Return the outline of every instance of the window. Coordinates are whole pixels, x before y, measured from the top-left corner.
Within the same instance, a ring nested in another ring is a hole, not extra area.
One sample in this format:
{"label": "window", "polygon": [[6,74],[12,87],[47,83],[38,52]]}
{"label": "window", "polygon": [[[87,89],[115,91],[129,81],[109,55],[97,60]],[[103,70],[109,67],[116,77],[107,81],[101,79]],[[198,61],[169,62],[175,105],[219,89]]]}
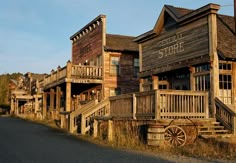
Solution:
{"label": "window", "polygon": [[219,69],[222,70],[232,70],[232,63],[225,62],[221,61],[219,64]]}
{"label": "window", "polygon": [[98,55],[97,58],[96,66],[102,66],[102,56],[100,55]]}
{"label": "window", "polygon": [[134,58],[134,66],[133,64],[134,68],[134,73],[133,71],[134,75],[133,73],[134,77],[137,77],[139,72],[139,59],[138,58]]}
{"label": "window", "polygon": [[116,96],[121,94],[121,89],[119,88],[110,88],[110,96]]}
{"label": "window", "polygon": [[233,87],[232,82],[232,62],[226,61],[219,60],[219,97],[225,104],[232,104],[232,91]]}
{"label": "window", "polygon": [[210,64],[206,63],[208,64],[205,64],[199,65],[195,67],[195,75],[194,73],[195,81],[195,90],[200,91],[209,91],[210,89]]}
{"label": "window", "polygon": [[119,75],[120,73],[120,58],[119,57],[111,56],[110,61],[110,74],[113,75]]}

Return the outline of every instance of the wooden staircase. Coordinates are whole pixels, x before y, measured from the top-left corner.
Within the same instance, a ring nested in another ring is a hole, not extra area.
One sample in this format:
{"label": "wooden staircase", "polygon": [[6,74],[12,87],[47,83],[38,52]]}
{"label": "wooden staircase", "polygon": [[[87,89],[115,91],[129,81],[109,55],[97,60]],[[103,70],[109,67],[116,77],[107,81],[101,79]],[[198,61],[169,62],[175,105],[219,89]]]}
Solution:
{"label": "wooden staircase", "polygon": [[89,131],[92,124],[91,123],[91,122],[95,116],[103,116],[108,115],[110,111],[108,105],[109,107],[109,99],[105,99],[105,100],[99,102],[96,100],[89,103],[85,105],[81,108],[75,111],[70,114],[70,131],[71,133],[75,133],[76,132],[78,127],[79,127],[81,131],[79,132],[82,134],[84,134]]}
{"label": "wooden staircase", "polygon": [[205,122],[199,125],[198,126],[198,134],[203,137],[205,138],[209,138],[226,137],[230,137],[232,136],[231,131],[227,129],[222,125],[221,124],[220,122],[216,121],[216,119],[212,118],[213,119],[209,119]]}

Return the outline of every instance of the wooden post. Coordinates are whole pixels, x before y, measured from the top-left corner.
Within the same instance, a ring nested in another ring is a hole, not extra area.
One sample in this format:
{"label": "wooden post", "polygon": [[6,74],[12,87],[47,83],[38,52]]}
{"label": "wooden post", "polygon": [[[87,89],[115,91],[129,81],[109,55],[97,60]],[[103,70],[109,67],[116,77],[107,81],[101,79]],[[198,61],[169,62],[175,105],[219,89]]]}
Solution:
{"label": "wooden post", "polygon": [[140,92],[143,92],[144,90],[143,86],[144,80],[145,79],[140,79],[139,82],[139,88]]}
{"label": "wooden post", "polygon": [[47,112],[47,92],[44,92],[43,95],[43,107],[42,114],[43,120],[46,116]]}
{"label": "wooden post", "polygon": [[71,111],[71,82],[66,82],[66,111]]}
{"label": "wooden post", "polygon": [[112,120],[108,120],[108,141],[113,141],[113,124]]}
{"label": "wooden post", "polygon": [[133,109],[132,107],[133,113],[133,119],[136,120],[136,108],[137,110],[136,105],[136,96],[137,95],[133,94]]}
{"label": "wooden post", "polygon": [[[233,62],[232,65],[232,92],[233,90],[232,97],[232,104],[236,107],[236,66],[236,62]],[[236,112],[236,108],[235,108],[234,107],[234,112]]]}
{"label": "wooden post", "polygon": [[154,90],[158,89],[158,76],[152,76],[152,89]]}
{"label": "wooden post", "polygon": [[65,124],[65,115],[61,115],[61,128],[64,128]]}
{"label": "wooden post", "polygon": [[86,131],[85,132],[86,126],[86,120],[83,114],[81,114],[81,134],[84,135],[85,135]]}
{"label": "wooden post", "polygon": [[215,117],[216,110],[215,109],[215,97],[217,97],[219,93],[219,64],[217,50],[217,22],[216,14],[211,14],[208,16],[209,28],[209,53],[211,66],[210,73],[210,80],[211,86],[210,91],[211,99],[210,97],[211,102],[210,111],[210,115],[211,117]]}
{"label": "wooden post", "polygon": [[193,76],[195,72],[195,68],[192,66],[189,67],[190,75],[190,89],[193,91],[197,90],[195,88],[195,77]]}
{"label": "wooden post", "polygon": [[98,135],[98,122],[95,118],[94,120],[93,127],[93,136],[95,139]]}
{"label": "wooden post", "polygon": [[155,120],[160,120],[161,116],[160,118],[160,94],[159,90],[155,90],[155,99],[154,97],[155,101]]}
{"label": "wooden post", "polygon": [[210,94],[206,93],[205,100],[205,107],[206,111],[205,109],[206,114],[206,118],[209,118],[209,95]]}
{"label": "wooden post", "polygon": [[38,97],[37,95],[34,96],[35,100],[35,111],[36,115],[38,110],[39,110],[39,106]]}
{"label": "wooden post", "polygon": [[69,116],[69,120],[68,118],[69,122],[69,132],[72,133],[74,132],[74,116],[71,114],[73,114],[72,112]]}
{"label": "wooden post", "polygon": [[17,98],[16,101],[16,107],[15,105],[16,111],[16,115],[20,114],[19,113],[19,103]]}
{"label": "wooden post", "polygon": [[70,60],[68,60],[67,65],[66,69],[67,67],[66,72],[66,77],[67,79],[71,79],[71,78],[72,64]]}
{"label": "wooden post", "polygon": [[11,114],[15,114],[14,101],[13,96],[11,96],[11,108],[10,112]]}
{"label": "wooden post", "polygon": [[51,88],[50,91],[50,111],[51,117],[49,118],[53,118],[54,102],[55,93],[54,89]]}
{"label": "wooden post", "polygon": [[233,135],[236,135],[236,116],[234,114],[233,119],[233,121],[232,126],[233,124],[232,128],[233,126],[233,132],[232,130]]}
{"label": "wooden post", "polygon": [[61,105],[60,107],[61,99],[61,87],[57,86],[56,89],[56,104],[57,116],[58,118],[60,111],[60,109]]}

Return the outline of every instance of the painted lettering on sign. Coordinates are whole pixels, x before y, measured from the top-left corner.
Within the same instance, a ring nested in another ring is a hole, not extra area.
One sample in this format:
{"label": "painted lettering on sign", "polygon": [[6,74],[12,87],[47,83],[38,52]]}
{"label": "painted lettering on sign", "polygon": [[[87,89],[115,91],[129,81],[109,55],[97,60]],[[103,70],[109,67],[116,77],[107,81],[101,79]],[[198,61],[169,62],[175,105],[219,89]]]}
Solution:
{"label": "painted lettering on sign", "polygon": [[158,58],[161,58],[159,59],[166,57],[179,53],[184,51],[184,42],[182,41],[183,37],[182,34],[176,34],[176,35],[163,40],[158,43],[158,45],[161,49],[158,50]]}

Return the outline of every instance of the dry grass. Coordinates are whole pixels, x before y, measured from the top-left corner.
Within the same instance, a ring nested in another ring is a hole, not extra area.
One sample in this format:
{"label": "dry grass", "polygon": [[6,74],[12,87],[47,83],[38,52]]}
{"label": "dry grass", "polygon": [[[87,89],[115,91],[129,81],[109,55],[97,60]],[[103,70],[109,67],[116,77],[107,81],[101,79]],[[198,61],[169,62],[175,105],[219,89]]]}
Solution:
{"label": "dry grass", "polygon": [[[236,159],[236,138],[226,139],[204,139],[195,137],[195,129],[191,127],[190,128],[186,127],[184,129],[189,136],[190,136],[187,141],[186,145],[182,147],[171,147],[163,143],[158,146],[148,146],[146,140],[146,136],[139,133],[147,133],[147,127],[143,126],[144,127],[137,127],[137,125],[131,121],[113,121],[114,129],[114,138],[112,142],[108,142],[107,137],[107,123],[103,122],[99,124],[98,133],[98,138],[95,139],[89,136],[85,136],[77,135],[75,136],[84,140],[98,144],[112,147],[117,148],[129,150],[134,150],[148,153],[153,154],[167,154],[195,157],[218,159],[228,159],[226,160]],[[58,128],[53,120],[46,119],[42,120],[36,119],[31,115],[25,116],[20,118],[25,119],[42,124],[47,125],[54,128]]]}

